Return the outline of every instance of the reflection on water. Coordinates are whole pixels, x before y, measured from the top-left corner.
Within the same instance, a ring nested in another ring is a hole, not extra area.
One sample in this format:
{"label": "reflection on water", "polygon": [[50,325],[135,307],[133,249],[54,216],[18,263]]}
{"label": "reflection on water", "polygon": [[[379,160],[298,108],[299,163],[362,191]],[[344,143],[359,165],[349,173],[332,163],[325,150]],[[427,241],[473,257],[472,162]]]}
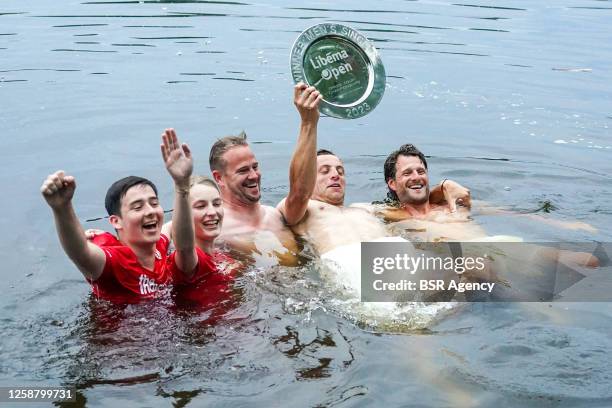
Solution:
{"label": "reflection on water", "polygon": [[205,172],[208,149],[217,137],[246,130],[262,168],[264,203],[275,205],[287,192],[287,167],[297,128],[297,116],[292,105],[288,55],[296,35],[311,25],[328,21],[344,22],[367,34],[380,50],[388,76],[384,100],[374,113],[353,122],[322,118],[318,144],[342,156],[347,170],[347,202],[368,202],[385,196],[382,166],[387,153],[409,141],[428,154],[432,183],[450,177],[469,187],[475,198],[520,212],[539,212],[560,220],[577,220],[593,225],[598,231],[565,230],[519,217],[475,214],[476,221],[491,234],[519,235],[530,241],[611,241],[612,210],[609,89],[610,82],[609,2],[568,0],[554,3],[506,1],[493,5],[483,1],[465,3],[386,0],[366,5],[339,1],[333,4],[290,4],[275,0],[262,4],[228,1],[91,1],[58,5],[54,2],[5,0],[0,7],[0,121],[4,134],[2,186],[5,197],[0,224],[6,232],[0,243],[5,255],[2,272],[0,385],[77,385],[77,406],[116,406],[119,400],[142,406],[259,405],[317,406],[354,405],[487,407],[492,406],[611,406],[607,352],[611,348],[612,308],[608,303],[470,304],[428,320],[410,320],[411,314],[383,316],[388,320],[367,320],[363,305],[349,302],[320,278],[316,260],[297,268],[251,269],[237,281],[234,300],[222,308],[180,309],[169,298],[147,304],[118,307],[90,299],[88,287],[61,251],[49,215],[36,190],[45,175],[61,167],[77,176],[76,211],[89,228],[108,228],[101,204],[105,187],[126,174],[141,174],[159,183],[161,201],[170,208],[172,191],[158,157],[159,130],[174,125],[194,151],[197,171]]}

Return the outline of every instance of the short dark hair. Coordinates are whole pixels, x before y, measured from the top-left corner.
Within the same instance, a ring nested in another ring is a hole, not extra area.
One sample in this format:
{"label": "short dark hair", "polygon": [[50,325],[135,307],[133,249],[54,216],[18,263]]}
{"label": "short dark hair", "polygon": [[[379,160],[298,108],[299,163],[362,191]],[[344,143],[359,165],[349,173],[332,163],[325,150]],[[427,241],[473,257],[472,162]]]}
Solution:
{"label": "short dark hair", "polygon": [[107,191],[105,199],[105,205],[108,215],[115,215],[120,216],[121,201],[131,187],[139,185],[147,185],[151,187],[157,196],[158,194],[156,186],[150,180],[136,176],[129,176],[114,182]]}
{"label": "short dark hair", "polygon": [[326,155],[331,155],[336,156],[332,151],[324,149],[319,149],[317,152],[317,156]]}
{"label": "short dark hair", "polygon": [[224,170],[227,163],[223,159],[224,154],[233,147],[240,146],[248,146],[247,137],[246,133],[243,130],[241,133],[235,136],[232,135],[221,138],[216,141],[211,148],[209,158],[209,163],[211,171],[215,170],[222,171]]}
{"label": "short dark hair", "polygon": [[[423,153],[416,148],[413,144],[405,144],[390,154],[385,161],[384,166],[384,174],[385,182],[388,186],[388,181],[395,178],[396,174],[396,166],[399,155],[408,156],[414,156],[419,158],[427,170],[428,167],[426,159]],[[388,187],[387,199],[391,201],[399,201],[399,200],[395,192]]]}

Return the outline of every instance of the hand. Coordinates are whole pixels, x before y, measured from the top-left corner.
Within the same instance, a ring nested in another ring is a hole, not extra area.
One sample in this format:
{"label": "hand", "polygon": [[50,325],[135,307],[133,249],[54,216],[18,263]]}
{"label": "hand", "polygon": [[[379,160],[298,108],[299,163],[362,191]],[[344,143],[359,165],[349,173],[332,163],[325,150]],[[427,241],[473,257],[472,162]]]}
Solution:
{"label": "hand", "polygon": [[320,115],[319,112],[319,105],[322,98],[321,94],[313,86],[309,87],[305,84],[301,82],[294,87],[294,103],[301,117],[302,122],[307,123],[317,123]]}
{"label": "hand", "polygon": [[450,208],[450,212],[456,212],[457,208],[457,204],[470,208],[471,202],[470,190],[451,180],[445,180],[442,185],[442,189],[444,197]]}
{"label": "hand", "polygon": [[193,162],[191,152],[187,144],[180,145],[174,129],[166,129],[162,136],[163,143],[160,146],[162,155],[166,168],[176,184],[180,184],[184,186],[189,184],[189,179],[193,170]]}
{"label": "hand", "polygon": [[58,209],[67,205],[70,204],[76,188],[75,178],[73,176],[65,175],[64,170],[60,170],[48,176],[41,186],[40,190],[43,196],[50,207],[54,209]]}
{"label": "hand", "polygon": [[86,239],[90,241],[92,240],[98,235],[104,234],[105,232],[104,230],[96,229],[88,229],[86,230],[85,231],[85,235]]}

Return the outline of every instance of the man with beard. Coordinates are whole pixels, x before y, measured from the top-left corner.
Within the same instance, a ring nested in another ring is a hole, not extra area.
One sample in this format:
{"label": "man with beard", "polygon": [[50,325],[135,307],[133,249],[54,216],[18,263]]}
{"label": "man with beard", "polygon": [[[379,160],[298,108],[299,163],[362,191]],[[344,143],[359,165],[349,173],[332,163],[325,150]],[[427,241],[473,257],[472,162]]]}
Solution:
{"label": "man with beard", "polygon": [[[456,183],[446,179],[430,192],[426,157],[412,145],[407,144],[390,154],[385,163],[384,172],[389,192],[389,199],[397,206],[373,207],[344,207],[345,173],[342,161],[329,150],[310,151],[316,164],[316,179],[312,187],[311,199],[299,206],[288,207],[288,200],[281,201],[278,206],[292,226],[293,231],[311,243],[325,265],[323,272],[327,279],[341,289],[358,297],[361,290],[361,242],[407,242],[401,235],[408,235],[411,241],[433,242],[438,241],[523,241],[519,238],[510,236],[498,236],[488,237],[483,229],[468,217],[470,201],[469,191]],[[534,247],[531,257],[542,257],[555,261],[559,259],[578,265],[597,266],[599,260],[589,254],[550,250]],[[497,279],[490,268],[479,271],[464,272],[463,278],[490,281]],[[381,312],[392,310],[393,304],[378,304]],[[383,220],[397,222],[386,226]]]}
{"label": "man with beard", "polygon": [[[344,199],[346,182],[344,164],[335,154],[328,150],[316,150],[316,139],[312,139],[305,152],[309,157],[310,169],[297,167],[305,159],[294,155],[291,162],[290,172],[295,176],[290,178],[291,183],[298,183],[311,190],[310,199],[299,202],[288,197],[280,202],[277,207],[284,215],[287,222],[294,232],[310,243],[321,260],[324,267],[321,272],[325,279],[340,290],[356,298],[360,298],[361,286],[361,242],[409,242],[405,239],[394,235],[372,209],[354,206],[344,207]],[[432,206],[444,208],[451,214],[450,207],[434,204],[444,200],[445,192],[449,201],[454,201],[457,193],[467,204],[470,192],[452,181],[445,181],[444,189],[436,187],[433,194],[429,194],[428,183],[425,187],[427,199],[433,199]],[[376,305],[376,313],[388,314],[395,308],[395,304],[382,302]],[[305,183],[310,180],[310,185]]]}
{"label": "man with beard", "polygon": [[[322,149],[317,151],[317,137],[316,126],[319,115],[318,103],[307,108],[308,114],[315,129],[305,133],[302,129],[299,135],[307,137],[293,155],[290,166],[290,191],[299,186],[301,194],[290,194],[276,206],[282,214],[286,222],[296,234],[305,238],[312,244],[319,255],[323,255],[336,248],[381,239],[387,240],[391,235],[374,208],[358,205],[344,207],[344,200],[346,183],[344,166],[341,160],[331,151]],[[434,208],[452,215],[456,214],[457,202],[469,206],[470,202],[469,190],[450,180],[446,180],[430,192],[425,165],[416,170],[419,184],[417,189],[416,182],[409,185],[407,197],[418,203],[419,210],[428,211]],[[418,214],[404,212],[404,217],[411,217]],[[393,185],[403,193],[406,188]]]}
{"label": "man with beard", "polygon": [[[377,213],[387,221],[391,222],[396,221],[394,225],[397,229],[411,232],[411,239],[422,241],[467,241],[485,237],[486,232],[469,218],[470,194],[461,197],[458,201],[463,206],[455,207],[455,212],[449,207],[432,204],[430,197],[427,163],[425,156],[412,144],[405,144],[389,155],[384,164],[384,176],[388,187],[387,200],[396,206],[378,209]],[[519,214],[504,210],[491,208],[485,208],[480,211],[495,214],[507,214],[525,217],[560,228],[571,229],[582,229],[592,232],[596,230],[586,223],[564,221],[541,217],[536,214]],[[459,191],[457,185],[445,179],[441,185],[441,189]],[[506,240],[517,241],[517,237],[503,236],[485,238],[502,241]]]}
{"label": "man with beard", "polygon": [[[438,205],[431,202],[427,162],[425,157],[413,144],[405,144],[388,156],[384,165],[384,174],[388,189],[387,199],[397,206],[378,209],[377,213],[388,221],[395,221],[402,222],[394,225],[411,232],[411,239],[430,242],[442,240],[451,240],[456,241],[467,240],[485,236],[485,231],[469,219],[469,210],[470,200],[469,193],[462,196],[456,201],[462,205],[451,210],[451,206]],[[457,191],[458,187],[447,180],[443,180],[440,187],[443,191],[450,189]]]}
{"label": "man with beard", "polygon": [[[296,263],[299,249],[292,231],[287,226],[282,213],[276,208],[260,204],[261,193],[260,189],[261,175],[258,162],[246,139],[246,135],[243,133],[237,136],[230,136],[219,139],[211,148],[209,161],[212,174],[220,188],[225,210],[225,218],[220,239],[238,251],[253,257],[259,264],[280,261],[281,264],[292,265]],[[303,202],[309,199],[311,190],[305,188],[315,178],[313,173],[301,170],[310,166],[308,152],[311,148],[312,140],[316,144],[317,123],[319,118],[318,107],[321,97],[314,87],[308,87],[301,83],[294,87],[294,103],[301,117],[300,131],[294,154],[294,170],[290,175],[291,180],[288,198],[289,202]],[[306,178],[298,182],[294,178],[296,171],[300,174],[306,174]]]}
{"label": "man with beard", "polygon": [[[312,186],[312,193],[309,200],[298,203],[289,204],[289,197],[279,203],[278,207],[295,233],[306,238],[320,255],[324,254],[338,247],[368,241],[374,241],[391,235],[382,221],[371,208],[360,205],[344,207],[345,184],[345,171],[342,161],[331,151],[322,149],[316,152],[316,141],[310,146],[313,168],[309,170],[317,175]],[[469,204],[469,191],[456,183],[446,179],[442,185],[438,186],[430,193],[427,177],[419,179],[422,184],[420,191],[410,191],[420,202],[421,206],[443,210],[450,215],[456,212],[446,202]],[[297,173],[292,164],[299,159],[293,155],[291,170]],[[306,177],[294,177],[304,185]],[[405,217],[412,217],[407,212]]]}

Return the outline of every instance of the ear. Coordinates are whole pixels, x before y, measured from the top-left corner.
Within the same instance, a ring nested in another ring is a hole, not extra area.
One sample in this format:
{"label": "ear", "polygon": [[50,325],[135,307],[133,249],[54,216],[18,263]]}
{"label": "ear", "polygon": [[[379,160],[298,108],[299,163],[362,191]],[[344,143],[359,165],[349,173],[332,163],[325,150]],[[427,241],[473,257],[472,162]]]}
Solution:
{"label": "ear", "polygon": [[396,192],[396,184],[395,179],[392,178],[387,181],[388,188],[395,192]]}
{"label": "ear", "polygon": [[109,221],[115,230],[121,230],[122,228],[122,218],[116,215],[110,215],[109,217]]}
{"label": "ear", "polygon": [[222,177],[221,172],[217,170],[213,170],[212,173],[212,175],[216,183],[220,186],[221,186],[222,182],[221,183]]}

